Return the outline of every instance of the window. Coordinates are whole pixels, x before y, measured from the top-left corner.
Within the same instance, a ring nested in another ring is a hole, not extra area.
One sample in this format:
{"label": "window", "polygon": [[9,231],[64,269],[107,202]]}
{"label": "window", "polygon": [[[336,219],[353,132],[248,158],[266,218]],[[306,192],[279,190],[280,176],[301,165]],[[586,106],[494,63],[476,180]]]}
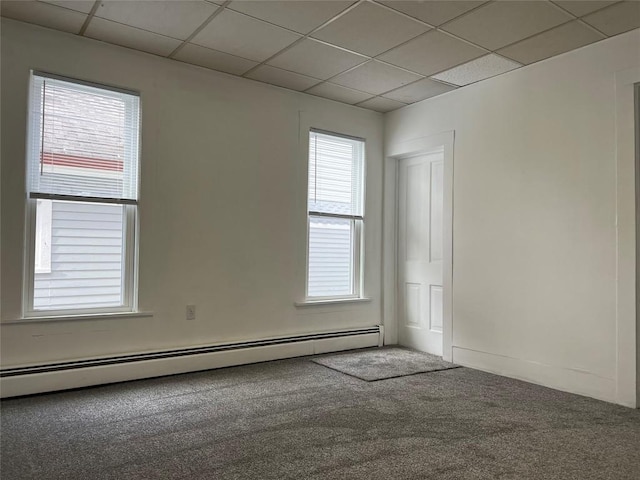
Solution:
{"label": "window", "polygon": [[27,254],[25,282],[25,316],[133,311],[136,307],[134,288],[138,191],[139,137],[139,98],[137,94],[33,72],[31,80],[27,157]]}
{"label": "window", "polygon": [[308,244],[307,297],[314,300],[337,298],[352,298],[361,296],[361,263],[363,216],[364,144],[363,140],[312,130],[309,139],[308,216]]}

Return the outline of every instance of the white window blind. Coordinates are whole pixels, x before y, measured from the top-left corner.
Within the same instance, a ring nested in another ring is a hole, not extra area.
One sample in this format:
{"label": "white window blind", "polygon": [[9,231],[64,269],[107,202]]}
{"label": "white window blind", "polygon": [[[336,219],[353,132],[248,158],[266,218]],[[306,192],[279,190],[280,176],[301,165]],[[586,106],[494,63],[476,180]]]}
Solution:
{"label": "white window blind", "polygon": [[359,276],[361,233],[363,220],[364,140],[355,139],[311,130],[309,140],[308,219],[308,256],[307,297],[321,298],[342,297],[351,297],[359,295]]}
{"label": "white window blind", "polygon": [[112,203],[134,203],[138,199],[139,97],[134,94],[101,88],[34,74],[31,87],[30,136],[28,155],[27,187],[31,198],[56,198],[77,197],[85,199],[107,199]]}
{"label": "white window blind", "polygon": [[311,131],[309,142],[309,185],[308,208],[309,212],[330,214],[338,214],[352,216],[362,216],[362,185],[363,177],[362,172],[363,164],[362,160],[364,141]]}

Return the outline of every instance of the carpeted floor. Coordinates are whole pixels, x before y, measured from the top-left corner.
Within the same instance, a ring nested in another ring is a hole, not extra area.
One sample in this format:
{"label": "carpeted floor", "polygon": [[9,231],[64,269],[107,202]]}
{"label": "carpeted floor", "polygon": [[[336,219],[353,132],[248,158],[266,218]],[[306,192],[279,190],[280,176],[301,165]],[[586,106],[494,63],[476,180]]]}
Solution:
{"label": "carpeted floor", "polygon": [[443,361],[441,357],[401,347],[395,347],[391,346],[366,350],[317,356],[311,361],[342,373],[367,381],[375,381],[410,375],[454,368],[459,368],[455,364]]}
{"label": "carpeted floor", "polygon": [[459,368],[365,383],[302,358],[3,401],[1,421],[1,479],[48,479],[253,479],[346,479],[486,479],[637,480],[640,476],[640,411],[633,410],[465,368]]}

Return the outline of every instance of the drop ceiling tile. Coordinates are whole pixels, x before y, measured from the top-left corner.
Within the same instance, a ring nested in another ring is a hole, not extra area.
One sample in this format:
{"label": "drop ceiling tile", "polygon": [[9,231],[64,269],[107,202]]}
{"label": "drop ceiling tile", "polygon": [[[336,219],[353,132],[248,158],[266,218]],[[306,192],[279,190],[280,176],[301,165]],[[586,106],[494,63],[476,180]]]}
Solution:
{"label": "drop ceiling tile", "polygon": [[235,1],[229,4],[228,8],[304,34],[308,33],[351,5],[354,1],[308,1],[285,0],[259,1],[247,0],[245,1]]}
{"label": "drop ceiling tile", "polygon": [[95,1],[89,0],[38,0],[46,3],[53,4],[61,7],[76,11],[87,14],[89,14],[95,3]]}
{"label": "drop ceiling tile", "polygon": [[163,56],[169,55],[181,42],[175,39],[125,25],[107,20],[94,17],[91,21],[85,33],[86,36],[92,38],[115,44]]}
{"label": "drop ceiling tile", "polygon": [[237,75],[241,75],[259,63],[257,62],[203,47],[193,44],[186,44],[173,58],[180,61],[220,71]]}
{"label": "drop ceiling tile", "polygon": [[305,90],[313,85],[317,84],[320,80],[307,76],[266,65],[262,65],[248,75],[246,77],[252,79],[271,84],[294,90],[301,91]]}
{"label": "drop ceiling tile", "polygon": [[432,30],[378,57],[383,61],[426,75],[430,75],[479,57],[486,54],[486,51],[439,31]]}
{"label": "drop ceiling tile", "polygon": [[239,13],[228,10],[224,11],[218,15],[191,40],[192,43],[211,48],[245,58],[258,61],[263,61],[300,38],[301,36],[284,29]]}
{"label": "drop ceiling tile", "polygon": [[359,5],[350,11],[313,34],[312,37],[346,48],[353,51],[371,56],[375,56],[428,30],[428,27],[412,19],[408,18],[376,4],[366,2]]}
{"label": "drop ceiling tile", "polygon": [[486,2],[487,0],[474,1],[458,0],[449,0],[445,1],[441,0],[417,1],[395,1],[383,1],[380,2],[396,10],[400,11],[425,22],[431,25],[438,26]]}
{"label": "drop ceiling tile", "polygon": [[367,60],[367,58],[347,51],[309,39],[305,39],[268,62],[268,64],[274,66],[324,80],[359,64]]}
{"label": "drop ceiling tile", "polygon": [[445,84],[429,79],[424,79],[414,83],[400,88],[384,95],[383,97],[406,103],[412,103],[442,94],[457,88],[457,87]]}
{"label": "drop ceiling tile", "polygon": [[606,38],[605,36],[596,32],[578,21],[574,21],[560,26],[502,49],[497,52],[504,56],[523,64],[530,64],[583,46]]}
{"label": "drop ceiling tile", "polygon": [[421,78],[419,75],[411,73],[383,63],[372,60],[347,72],[341,74],[331,80],[333,83],[376,95],[381,94],[417,80]]}
{"label": "drop ceiling tile", "polygon": [[597,0],[554,0],[554,2],[574,15],[579,17],[595,11],[609,5],[615,3],[620,0],[605,1]]}
{"label": "drop ceiling tile", "polygon": [[462,86],[477,82],[509,71],[522,66],[518,63],[494,54],[490,54],[454,68],[441,73],[432,77],[434,79],[441,80],[456,85]]}
{"label": "drop ceiling tile", "polygon": [[33,1],[6,1],[4,0],[0,2],[0,15],[17,20],[76,34],[79,32],[88,15],[46,3]]}
{"label": "drop ceiling tile", "polygon": [[153,0],[137,1],[106,0],[101,2],[95,14],[98,17],[135,27],[145,30],[183,40],[190,36],[218,7],[206,1],[191,1],[187,0],[175,1],[157,1]]}
{"label": "drop ceiling tile", "polygon": [[611,6],[584,17],[583,20],[607,35],[612,36],[640,27],[640,1],[626,1]]}
{"label": "drop ceiling tile", "polygon": [[443,29],[447,31],[491,50],[497,49],[553,27],[572,19],[573,17],[550,3],[541,1],[502,1],[485,5],[445,25]]}
{"label": "drop ceiling tile", "polygon": [[327,82],[325,82],[310,89],[306,92],[308,93],[341,102],[351,104],[361,102],[372,97],[372,95],[345,87]]}
{"label": "drop ceiling tile", "polygon": [[384,113],[406,106],[406,104],[392,100],[380,97],[376,97],[369,100],[359,103],[358,106],[369,109]]}

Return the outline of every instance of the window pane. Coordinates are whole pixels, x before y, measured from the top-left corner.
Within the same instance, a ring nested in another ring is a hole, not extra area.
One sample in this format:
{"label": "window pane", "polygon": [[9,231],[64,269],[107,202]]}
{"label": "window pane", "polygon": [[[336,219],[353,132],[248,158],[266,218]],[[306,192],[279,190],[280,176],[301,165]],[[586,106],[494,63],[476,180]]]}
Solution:
{"label": "window pane", "polygon": [[353,240],[353,220],[346,219],[310,216],[309,227],[309,256],[308,279],[308,297],[341,296],[351,295],[353,291],[353,263],[352,258]]}
{"label": "window pane", "polygon": [[[50,242],[50,271],[46,273],[35,273],[34,286],[34,310],[51,310],[78,309],[121,306],[123,302],[123,256],[125,207],[121,205],[58,201],[51,201],[51,223],[48,231],[35,232],[37,241]],[[43,207],[44,202],[38,202],[38,215]],[[41,223],[36,222],[36,229],[40,228]]]}
{"label": "window pane", "polygon": [[137,196],[138,142],[138,110],[139,100],[137,96],[35,75],[32,80],[30,141],[29,156],[29,191],[34,193],[136,200]]}
{"label": "window pane", "polygon": [[37,199],[35,246],[34,268],[36,273],[49,273],[51,270],[51,232],[52,210],[52,200]]}
{"label": "window pane", "polygon": [[361,215],[362,181],[362,170],[364,145],[363,141],[324,134],[311,131],[309,142],[308,211],[350,215]]}

